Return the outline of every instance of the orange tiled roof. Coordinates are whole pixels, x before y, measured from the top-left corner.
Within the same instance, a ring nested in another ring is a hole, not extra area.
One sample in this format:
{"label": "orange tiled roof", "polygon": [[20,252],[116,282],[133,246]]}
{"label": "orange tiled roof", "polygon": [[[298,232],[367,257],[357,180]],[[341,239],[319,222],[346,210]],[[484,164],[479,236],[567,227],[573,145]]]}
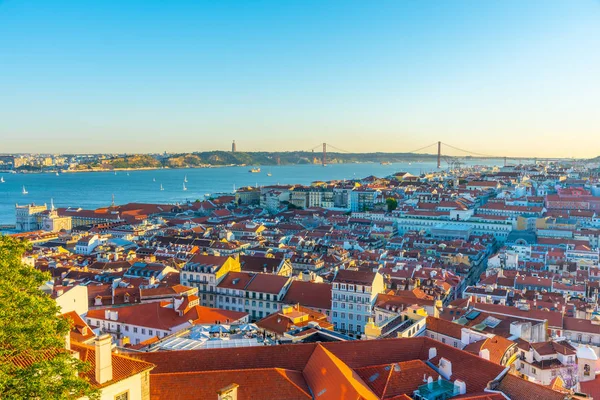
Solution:
{"label": "orange tiled roof", "polygon": [[[298,380],[298,385],[304,380],[314,397],[321,399],[336,398],[377,398],[376,389],[370,387],[358,373],[359,369],[375,366],[384,366],[399,363],[402,372],[402,363],[418,361],[427,365],[438,365],[442,357],[452,363],[451,382],[460,379],[466,383],[467,394],[480,394],[504,371],[503,367],[456,348],[438,342],[426,337],[398,339],[384,339],[373,341],[351,341],[221,349],[189,350],[147,353],[136,353],[132,356],[157,365],[151,375],[171,376],[174,385],[181,384],[181,373],[190,373],[190,381],[196,372],[210,380],[214,376],[224,376],[226,372],[230,378],[217,382],[218,389],[232,383],[239,383],[238,396],[242,392],[253,393],[254,398],[270,398],[271,385],[264,385],[266,370],[281,369],[302,372],[294,375]],[[414,384],[408,378],[392,385],[398,392]],[[406,371],[423,368],[418,362],[404,365]],[[168,383],[168,379],[159,377],[152,381],[152,391],[156,390],[154,382]],[[516,376],[516,386],[527,383]],[[429,358],[431,348],[437,349],[435,357]],[[339,396],[342,390],[350,396]],[[393,398],[405,398],[402,393]],[[553,397],[538,396],[539,399]]]}
{"label": "orange tiled roof", "polygon": [[216,399],[218,390],[222,389],[232,383],[239,385],[237,399],[246,400],[264,399],[267,392],[271,399],[301,400],[312,399],[309,388],[303,378],[302,372],[278,368],[268,368],[264,369],[242,370],[211,371],[180,373],[152,374],[150,382],[151,398],[163,400],[179,400],[184,392],[188,398],[203,399]]}
{"label": "orange tiled roof", "polygon": [[431,376],[434,380],[438,379],[439,374],[420,359],[409,361],[355,369],[359,375],[380,398],[389,398],[408,393],[412,394],[420,386],[424,384],[423,380],[424,376]]}
{"label": "orange tiled roof", "polygon": [[378,396],[370,389],[360,376],[334,355],[318,343],[303,371],[303,375],[312,391],[319,400],[337,400],[341,399],[356,400],[377,400]]}
{"label": "orange tiled roof", "polygon": [[547,387],[523,380],[511,374],[506,374],[496,389],[501,391],[513,399],[532,400],[538,400],[542,399],[547,400],[564,400],[566,396]]}
{"label": "orange tiled roof", "polygon": [[79,357],[82,361],[90,363],[91,367],[87,372],[83,373],[83,377],[89,381],[94,387],[104,387],[125,379],[145,371],[151,370],[154,366],[153,364],[128,357],[118,354],[112,353],[113,379],[100,385],[95,379],[95,347],[77,343],[72,343],[71,349],[79,353]]}

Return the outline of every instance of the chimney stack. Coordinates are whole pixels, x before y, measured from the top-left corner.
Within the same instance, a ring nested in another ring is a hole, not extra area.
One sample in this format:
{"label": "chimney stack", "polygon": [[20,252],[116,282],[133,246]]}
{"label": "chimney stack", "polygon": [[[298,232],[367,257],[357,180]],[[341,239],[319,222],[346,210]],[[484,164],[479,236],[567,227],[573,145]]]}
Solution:
{"label": "chimney stack", "polygon": [[99,384],[103,384],[111,380],[112,380],[112,337],[108,334],[99,335],[95,340],[95,379]]}
{"label": "chimney stack", "polygon": [[235,383],[233,383],[223,388],[218,391],[217,392],[218,396],[218,400],[237,400],[238,396],[237,395],[237,389],[239,385]]}

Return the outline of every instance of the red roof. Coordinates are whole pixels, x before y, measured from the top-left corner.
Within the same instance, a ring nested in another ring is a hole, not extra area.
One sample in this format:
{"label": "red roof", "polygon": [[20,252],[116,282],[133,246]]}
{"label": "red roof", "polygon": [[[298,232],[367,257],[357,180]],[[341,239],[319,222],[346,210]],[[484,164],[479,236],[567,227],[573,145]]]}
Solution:
{"label": "red roof", "polygon": [[325,310],[331,309],[331,284],[327,283],[320,283],[300,281],[293,281],[287,291],[282,301],[287,304],[300,304],[307,307],[315,308]]}
{"label": "red roof", "polygon": [[94,346],[90,346],[78,343],[71,343],[71,349],[79,353],[79,358],[81,361],[89,363],[91,367],[82,375],[95,387],[103,387],[114,384],[114,383],[128,378],[147,370],[150,370],[155,366],[150,363],[131,358],[120,354],[112,353],[112,379],[104,384],[99,384],[95,378],[95,350]]}

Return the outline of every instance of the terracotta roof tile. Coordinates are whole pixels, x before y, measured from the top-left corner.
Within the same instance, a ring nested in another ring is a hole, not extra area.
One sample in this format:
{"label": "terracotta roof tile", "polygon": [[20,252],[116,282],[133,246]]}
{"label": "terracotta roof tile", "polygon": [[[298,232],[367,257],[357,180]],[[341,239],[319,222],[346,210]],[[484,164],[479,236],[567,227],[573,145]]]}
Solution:
{"label": "terracotta roof tile", "polygon": [[331,293],[332,285],[328,283],[320,283],[300,281],[293,281],[287,291],[282,301],[287,304],[296,304],[298,303],[304,306],[314,308],[325,310],[331,309]]}
{"label": "terracotta roof tile", "polygon": [[301,372],[277,368],[261,369],[216,371],[209,371],[182,373],[152,374],[150,381],[151,398],[166,400],[179,400],[184,392],[187,398],[204,399],[216,399],[218,390],[222,389],[232,383],[238,384],[237,400],[252,400],[265,398],[265,393],[269,392],[269,398],[277,399],[296,400],[311,399],[310,391],[303,377]]}
{"label": "terracotta roof tile", "polygon": [[303,375],[316,398],[320,400],[337,400],[341,399],[356,400],[366,399],[367,400],[377,400],[378,398],[369,388],[359,375],[350,368],[336,356],[319,344],[318,343],[303,371]]}
{"label": "terracotta roof tile", "polygon": [[151,370],[154,366],[153,364],[135,359],[119,354],[112,353],[113,379],[101,385],[95,380],[95,350],[94,346],[90,346],[77,343],[72,343],[71,347],[73,351],[78,352],[81,360],[85,362],[89,362],[92,367],[86,372],[82,374],[94,387],[104,387],[125,379],[145,371]]}

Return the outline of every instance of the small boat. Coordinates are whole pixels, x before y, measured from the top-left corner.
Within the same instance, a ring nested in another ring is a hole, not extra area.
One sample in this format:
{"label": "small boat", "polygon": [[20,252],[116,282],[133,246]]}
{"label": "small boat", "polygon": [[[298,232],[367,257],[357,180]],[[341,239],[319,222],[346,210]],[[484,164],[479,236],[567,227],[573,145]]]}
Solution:
{"label": "small boat", "polygon": [[0,177],[0,183],[5,183],[5,181],[3,177]]}
{"label": "small boat", "polygon": [[28,195],[28,192],[25,187],[24,185],[22,189],[22,194],[26,195],[27,193]]}
{"label": "small boat", "polygon": [[115,170],[114,175],[117,175],[117,172]]}
{"label": "small boat", "polygon": [[271,171],[269,169],[269,173],[268,171],[267,175],[269,177],[273,176],[272,175]]}
{"label": "small boat", "polygon": [[154,177],[153,180],[154,183],[156,181]]}
{"label": "small boat", "polygon": [[187,188],[184,181],[183,186],[183,191],[187,191]]}
{"label": "small boat", "polygon": [[184,183],[187,183],[188,182],[187,177],[187,175],[185,175],[184,178]]}
{"label": "small boat", "polygon": [[261,169],[259,168],[253,168],[248,171],[251,173],[260,173],[261,171]]}
{"label": "small boat", "polygon": [[54,174],[57,176],[59,176],[60,175],[58,171]]}
{"label": "small boat", "polygon": [[389,162],[382,162],[379,164],[384,165],[390,165],[393,163]]}
{"label": "small boat", "polygon": [[164,191],[164,189],[162,183],[161,183],[160,187],[160,191]]}
{"label": "small boat", "polygon": [[130,175],[128,171],[127,174],[128,177]]}

